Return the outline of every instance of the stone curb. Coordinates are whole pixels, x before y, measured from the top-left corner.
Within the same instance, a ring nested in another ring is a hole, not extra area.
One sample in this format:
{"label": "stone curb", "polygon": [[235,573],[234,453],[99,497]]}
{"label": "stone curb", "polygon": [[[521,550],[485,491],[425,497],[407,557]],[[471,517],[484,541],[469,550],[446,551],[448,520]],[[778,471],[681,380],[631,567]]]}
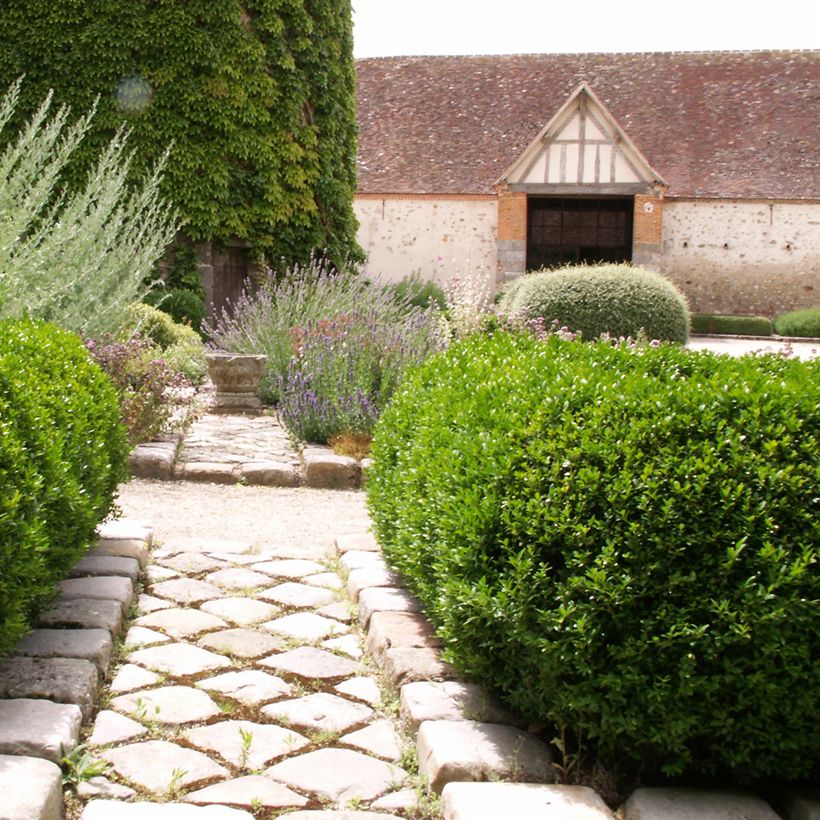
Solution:
{"label": "stone curb", "polygon": [[[146,565],[152,538],[150,529],[129,522],[117,521],[100,525],[96,545],[73,567],[72,579],[62,583],[62,592],[50,610],[42,615],[39,626],[21,639],[17,649],[0,661],[0,817],[4,820],[63,820],[63,799],[59,761],[78,744],[82,726],[90,721],[100,683],[111,661],[113,640],[122,633],[123,619],[133,598],[139,568]],[[118,574],[99,575],[107,570]]]}
{"label": "stone curb", "polygon": [[[159,439],[138,445],[129,456],[129,466],[133,477],[169,481],[178,480],[226,484],[246,484],[277,487],[305,487],[316,489],[360,490],[365,482],[368,469],[373,464],[371,459],[358,460],[351,457],[336,455],[330,447],[310,445],[294,455],[293,462],[271,460],[257,461],[180,461],[184,439],[183,435],[168,435]],[[217,415],[232,415],[222,412]]]}
{"label": "stone curb", "polygon": [[454,669],[440,659],[441,643],[419,605],[381,559],[380,546],[371,533],[336,537],[335,546],[343,572],[347,573],[349,596],[359,607],[359,617],[369,653],[400,698],[400,715],[407,730],[415,737],[420,773],[426,777],[430,789],[442,795],[441,820],[495,820],[501,816],[560,820],[720,820],[742,817],[752,820],[820,820],[820,793],[814,789],[784,793],[785,814],[779,815],[759,796],[739,790],[664,788],[639,788],[614,815],[594,789],[553,784],[552,755],[549,747],[521,727],[521,721],[486,695],[479,686],[461,681]]}

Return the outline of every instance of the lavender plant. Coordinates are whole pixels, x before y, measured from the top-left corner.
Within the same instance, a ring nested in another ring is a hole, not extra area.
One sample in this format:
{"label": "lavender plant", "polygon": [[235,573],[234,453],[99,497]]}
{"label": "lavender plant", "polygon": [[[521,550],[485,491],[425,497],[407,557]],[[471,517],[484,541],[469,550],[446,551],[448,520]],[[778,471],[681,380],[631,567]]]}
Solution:
{"label": "lavender plant", "polygon": [[390,288],[384,288],[356,275],[336,272],[316,259],[307,266],[294,269],[279,279],[270,274],[260,291],[253,295],[246,291],[232,315],[224,313],[210,330],[214,346],[236,353],[265,353],[269,359],[261,393],[266,402],[277,402],[283,423],[301,440],[323,443],[340,432],[369,432],[408,367],[416,363],[441,346],[437,308],[420,309]]}

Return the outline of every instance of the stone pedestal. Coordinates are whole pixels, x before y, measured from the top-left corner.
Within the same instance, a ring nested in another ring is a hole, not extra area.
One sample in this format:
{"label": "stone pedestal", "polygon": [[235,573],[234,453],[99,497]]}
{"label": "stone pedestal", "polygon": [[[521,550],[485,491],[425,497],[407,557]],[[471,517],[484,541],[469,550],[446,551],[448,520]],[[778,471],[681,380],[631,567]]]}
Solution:
{"label": "stone pedestal", "polygon": [[215,404],[214,411],[219,412],[259,412],[262,404],[256,393],[264,373],[267,357],[263,355],[237,354],[219,351],[209,353],[205,356],[210,377],[216,389]]}

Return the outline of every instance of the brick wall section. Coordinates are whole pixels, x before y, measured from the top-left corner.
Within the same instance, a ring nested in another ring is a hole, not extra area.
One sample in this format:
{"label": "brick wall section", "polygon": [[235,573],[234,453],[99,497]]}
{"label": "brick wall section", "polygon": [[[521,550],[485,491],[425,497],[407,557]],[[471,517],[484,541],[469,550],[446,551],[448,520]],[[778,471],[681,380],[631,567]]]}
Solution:
{"label": "brick wall section", "polygon": [[517,240],[526,242],[527,220],[527,194],[520,192],[511,192],[502,187],[498,191],[498,241],[504,241]]}
{"label": "brick wall section", "polygon": [[[660,245],[662,237],[663,200],[657,196],[636,195],[634,205],[634,217],[633,240],[634,244],[651,245]],[[651,204],[651,212],[646,209]]]}

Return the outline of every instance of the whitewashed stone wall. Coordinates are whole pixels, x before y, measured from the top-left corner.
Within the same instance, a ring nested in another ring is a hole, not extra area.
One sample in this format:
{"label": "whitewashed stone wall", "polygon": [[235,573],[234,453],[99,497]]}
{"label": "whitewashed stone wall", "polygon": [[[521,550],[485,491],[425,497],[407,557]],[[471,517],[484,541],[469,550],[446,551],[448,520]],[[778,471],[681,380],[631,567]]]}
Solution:
{"label": "whitewashed stone wall", "polygon": [[660,266],[662,272],[675,282],[686,294],[693,312],[722,313],[746,313],[773,316],[788,310],[820,304],[820,203],[780,203],[737,201],[727,202],[679,200],[665,200],[663,215],[663,242]]}
{"label": "whitewashed stone wall", "polygon": [[497,202],[495,198],[450,199],[446,198],[419,199],[406,197],[388,198],[356,197],[354,209],[360,223],[357,240],[369,257],[364,270],[373,277],[378,276],[384,281],[398,281],[412,274],[442,283],[454,276],[463,277],[470,271],[485,277],[494,288],[497,263]]}

